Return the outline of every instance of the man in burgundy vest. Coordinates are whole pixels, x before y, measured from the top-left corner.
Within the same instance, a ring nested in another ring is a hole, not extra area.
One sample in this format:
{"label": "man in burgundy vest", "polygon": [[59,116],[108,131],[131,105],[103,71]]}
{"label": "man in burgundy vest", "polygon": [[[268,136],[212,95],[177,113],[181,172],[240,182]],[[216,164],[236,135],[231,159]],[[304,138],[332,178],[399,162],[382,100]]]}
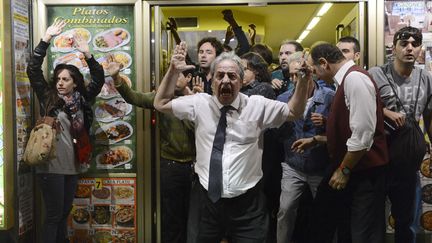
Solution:
{"label": "man in burgundy vest", "polygon": [[318,243],[332,242],[336,227],[336,220],[344,209],[350,208],[352,243],[380,243],[384,242],[385,225],[384,220],[385,185],[385,166],[388,162],[388,156],[384,131],[382,106],[375,83],[365,70],[359,67],[351,60],[347,60],[336,46],[324,42],[313,47],[307,63],[312,66],[316,75],[330,84],[335,83],[337,89],[327,122],[326,136],[316,136],[317,143],[327,143],[328,148],[332,163],[318,190],[314,204],[310,243]]}

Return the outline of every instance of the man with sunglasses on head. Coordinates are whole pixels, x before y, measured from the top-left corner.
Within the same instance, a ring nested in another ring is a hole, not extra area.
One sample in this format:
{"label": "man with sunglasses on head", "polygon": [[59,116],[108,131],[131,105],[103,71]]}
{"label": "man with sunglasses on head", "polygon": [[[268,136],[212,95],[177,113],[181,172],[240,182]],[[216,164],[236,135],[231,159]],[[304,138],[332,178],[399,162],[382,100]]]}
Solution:
{"label": "man with sunglasses on head", "polygon": [[[412,112],[414,115],[417,122],[423,114],[426,130],[430,138],[431,132],[430,121],[432,109],[430,98],[432,94],[432,76],[426,71],[422,70],[414,65],[417,58],[421,52],[422,44],[422,35],[421,30],[413,27],[404,27],[395,33],[393,40],[393,52],[394,60],[380,67],[372,67],[369,72],[376,82],[384,105],[383,111],[386,123],[386,130],[390,133],[396,131],[404,126],[406,117]],[[416,243],[416,235],[412,227],[415,211],[415,195],[418,177],[418,171],[414,170],[399,170],[390,162],[387,184],[388,196],[391,203],[391,213],[395,221],[395,243]]]}
{"label": "man with sunglasses on head", "polygon": [[199,218],[198,233],[196,242],[220,242],[223,236],[228,236],[232,242],[265,242],[268,229],[268,215],[265,205],[265,197],[261,189],[262,171],[261,167],[263,143],[262,138],[263,131],[268,128],[281,126],[285,121],[295,120],[302,115],[306,102],[307,81],[311,78],[311,72],[307,69],[304,76],[298,75],[296,90],[288,104],[255,95],[249,97],[239,92],[244,75],[244,71],[239,57],[232,53],[223,53],[215,59],[211,66],[213,95],[203,93],[174,99],[175,84],[179,73],[195,66],[185,64],[186,44],[183,42],[175,48],[168,71],[163,79],[155,97],[154,106],[158,111],[174,115],[180,119],[185,119],[194,122],[197,151],[195,170],[199,178],[199,183],[194,184],[199,190],[192,190],[199,199],[199,204],[190,210],[198,211]]}

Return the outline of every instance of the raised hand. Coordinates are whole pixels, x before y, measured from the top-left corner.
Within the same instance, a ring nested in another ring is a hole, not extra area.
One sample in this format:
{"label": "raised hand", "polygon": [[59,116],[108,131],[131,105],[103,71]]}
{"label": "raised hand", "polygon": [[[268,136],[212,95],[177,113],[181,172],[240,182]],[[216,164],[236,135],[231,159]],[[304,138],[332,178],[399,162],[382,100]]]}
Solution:
{"label": "raised hand", "polygon": [[111,62],[109,62],[107,68],[104,70],[115,80],[119,75],[120,70],[123,68],[123,64],[113,61]]}
{"label": "raised hand", "polygon": [[86,40],[79,35],[74,35],[74,45],[77,50],[81,52],[88,58],[90,58],[91,57],[90,50],[87,40]]}
{"label": "raised hand", "polygon": [[230,40],[233,38],[234,38],[235,35],[232,29],[232,26],[228,26],[226,31],[224,44],[229,44]]}
{"label": "raised hand", "polygon": [[171,58],[170,66],[172,69],[177,71],[180,72],[190,69],[194,69],[196,67],[193,65],[187,65],[186,63],[187,47],[185,42],[181,42],[180,45],[176,45],[175,50],[174,48],[174,53]]}
{"label": "raised hand", "polygon": [[194,93],[200,93],[204,92],[204,82],[203,82],[201,77],[200,76],[196,76],[192,78],[192,88],[193,86],[192,91]]}
{"label": "raised hand", "polygon": [[177,31],[177,24],[174,18],[170,17],[169,19],[168,17],[169,22],[167,22],[167,27],[168,29],[173,31]]}
{"label": "raised hand", "polygon": [[54,37],[60,34],[63,30],[67,23],[63,20],[60,20],[55,22],[50,26],[48,27],[44,36],[42,39],[46,42],[48,43]]}

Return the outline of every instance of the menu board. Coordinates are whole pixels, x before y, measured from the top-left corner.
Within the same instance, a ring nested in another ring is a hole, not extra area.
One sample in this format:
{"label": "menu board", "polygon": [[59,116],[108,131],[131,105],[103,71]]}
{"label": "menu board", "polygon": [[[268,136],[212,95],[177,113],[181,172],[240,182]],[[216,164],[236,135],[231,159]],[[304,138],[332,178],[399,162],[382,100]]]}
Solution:
{"label": "menu board", "polygon": [[[130,87],[135,88],[135,70],[134,55],[135,47],[133,6],[124,5],[116,6],[52,6],[48,7],[48,23],[50,24],[62,18],[67,24],[62,33],[53,39],[48,54],[48,66],[51,74],[56,65],[63,63],[74,65],[80,69],[86,81],[90,81],[90,71],[82,53],[78,52],[74,46],[74,36],[78,35],[88,41],[91,52],[97,60],[105,69],[111,61],[123,64],[120,74]],[[94,105],[94,120],[91,132],[92,139],[94,146],[92,161],[86,170],[90,173],[136,173],[136,132],[135,125],[136,117],[135,108],[131,105],[126,103],[116,90],[112,78],[105,72],[105,83]]]}
{"label": "menu board", "polygon": [[136,242],[136,178],[83,178],[78,181],[78,186],[73,203],[73,208],[68,220],[68,233],[72,243],[97,242],[125,242],[129,243]]}

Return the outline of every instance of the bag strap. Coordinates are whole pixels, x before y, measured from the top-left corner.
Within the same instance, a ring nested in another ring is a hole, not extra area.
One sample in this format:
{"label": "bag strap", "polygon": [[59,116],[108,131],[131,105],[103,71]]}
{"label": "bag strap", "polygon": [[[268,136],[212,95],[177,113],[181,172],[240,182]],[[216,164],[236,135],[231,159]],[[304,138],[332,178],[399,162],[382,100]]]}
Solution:
{"label": "bag strap", "polygon": [[[397,100],[398,105],[404,110],[407,115],[412,115],[414,119],[415,117],[416,109],[418,101],[419,96],[419,92],[422,78],[422,69],[420,69],[419,80],[416,97],[415,104],[413,112],[409,113],[405,108],[401,100],[398,95],[394,86],[393,87],[394,80],[392,84],[392,79],[386,69],[382,66],[379,68],[381,68],[384,75],[386,77],[390,87],[391,87],[394,93]],[[389,66],[387,66],[388,68],[389,70]]]}

